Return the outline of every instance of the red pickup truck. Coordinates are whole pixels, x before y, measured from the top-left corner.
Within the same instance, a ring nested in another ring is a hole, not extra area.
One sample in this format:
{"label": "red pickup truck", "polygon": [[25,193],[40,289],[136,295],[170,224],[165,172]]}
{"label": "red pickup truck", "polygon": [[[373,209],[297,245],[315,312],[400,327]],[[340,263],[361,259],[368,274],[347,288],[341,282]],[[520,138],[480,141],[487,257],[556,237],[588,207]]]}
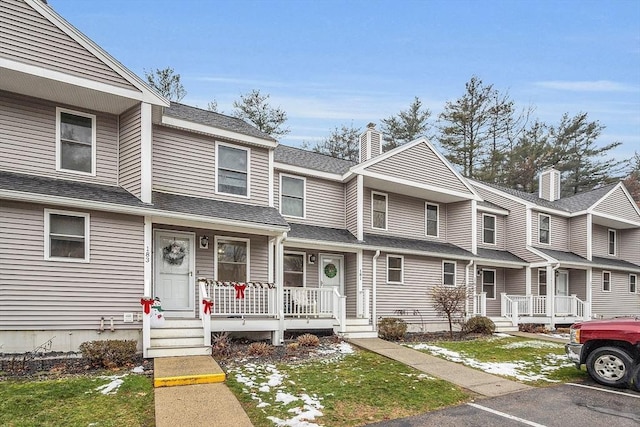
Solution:
{"label": "red pickup truck", "polygon": [[595,320],[572,324],[570,331],[570,343],[565,346],[566,353],[570,360],[574,362],[579,370],[582,364],[586,364],[587,372],[597,382],[604,385],[616,387],[624,387],[631,386],[640,392],[640,317],[633,318],[619,318],[604,320]]}

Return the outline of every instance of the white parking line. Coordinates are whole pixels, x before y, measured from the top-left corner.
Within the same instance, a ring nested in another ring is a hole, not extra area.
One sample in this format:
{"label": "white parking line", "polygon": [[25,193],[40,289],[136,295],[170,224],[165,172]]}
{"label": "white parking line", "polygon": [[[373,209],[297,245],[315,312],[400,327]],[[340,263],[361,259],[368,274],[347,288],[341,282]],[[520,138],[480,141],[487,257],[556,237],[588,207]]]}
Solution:
{"label": "white parking line", "polygon": [[537,427],[546,427],[545,425],[524,419],[505,413],[486,407],[477,404],[471,403],[466,404],[475,408],[495,414],[505,418],[520,422],[527,425]]}
{"label": "white parking line", "polygon": [[622,395],[640,399],[640,395],[631,394],[619,391],[606,389],[603,388],[590,386],[582,384],[570,383],[566,383],[566,385],[585,388],[609,393]]}

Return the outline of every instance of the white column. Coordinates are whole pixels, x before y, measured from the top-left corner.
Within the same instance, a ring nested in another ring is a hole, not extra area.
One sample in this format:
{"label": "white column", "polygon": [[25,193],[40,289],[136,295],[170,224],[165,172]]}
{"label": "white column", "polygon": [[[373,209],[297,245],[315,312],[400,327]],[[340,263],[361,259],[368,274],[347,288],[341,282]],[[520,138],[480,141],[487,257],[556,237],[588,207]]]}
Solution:
{"label": "white column", "polygon": [[356,254],[357,281],[356,299],[357,309],[356,317],[360,318],[364,317],[364,311],[365,313],[364,305],[368,303],[368,301],[364,301],[362,293],[363,289],[362,267],[363,263],[363,250],[358,250]]}
{"label": "white column", "polygon": [[547,290],[546,313],[550,318],[551,325],[550,323],[551,328],[553,328],[555,323],[554,317],[554,310],[555,280],[555,271],[551,265],[547,265],[546,269],[547,273]]}
{"label": "white column", "polygon": [[[143,270],[143,278],[144,282],[143,287],[143,295],[149,298],[153,297],[152,280],[153,275],[152,266],[153,248],[152,250],[153,240],[152,220],[150,216],[145,216],[144,221],[144,247]],[[144,357],[147,357],[147,351],[150,346],[150,314],[143,314],[143,353]]]}
{"label": "white column", "polygon": [[525,295],[532,295],[532,271],[531,267],[527,266],[525,269]]}
{"label": "white column", "polygon": [[141,106],[141,200],[146,203],[152,203],[152,114],[151,105],[147,103],[142,103]]}
{"label": "white column", "polygon": [[364,220],[363,216],[364,206],[364,197],[363,176],[358,174],[357,179],[357,239],[361,241],[363,240],[364,229]]}
{"label": "white column", "polygon": [[593,279],[593,272],[591,267],[586,270],[586,298],[585,305],[586,303],[585,311],[584,315],[587,320],[592,317],[592,299],[593,287],[592,283]]}

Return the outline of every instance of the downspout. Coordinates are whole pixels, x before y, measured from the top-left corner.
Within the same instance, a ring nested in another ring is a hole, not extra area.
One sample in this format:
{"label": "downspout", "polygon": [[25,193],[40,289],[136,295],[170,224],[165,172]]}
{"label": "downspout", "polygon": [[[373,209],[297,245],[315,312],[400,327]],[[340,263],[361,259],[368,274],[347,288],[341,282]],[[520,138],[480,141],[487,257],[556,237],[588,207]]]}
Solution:
{"label": "downspout", "polygon": [[373,330],[377,332],[377,308],[376,310],[377,304],[377,260],[380,254],[380,250],[377,250],[373,257],[372,264],[372,312]]}
{"label": "downspout", "polygon": [[[473,266],[474,262],[473,258],[466,266],[465,273],[465,287],[468,294],[470,288],[469,269]],[[465,315],[468,320],[471,316],[469,315],[469,297],[465,298]],[[472,293],[471,291],[471,294],[472,298],[475,298],[475,285]]]}

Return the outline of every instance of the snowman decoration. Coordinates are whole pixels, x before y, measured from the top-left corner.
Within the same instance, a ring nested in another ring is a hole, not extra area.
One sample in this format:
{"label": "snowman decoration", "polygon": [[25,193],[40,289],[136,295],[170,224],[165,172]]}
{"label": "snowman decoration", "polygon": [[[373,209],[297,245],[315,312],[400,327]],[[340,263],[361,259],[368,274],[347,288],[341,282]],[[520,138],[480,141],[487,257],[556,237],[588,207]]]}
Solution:
{"label": "snowman decoration", "polygon": [[156,297],[151,307],[150,320],[151,327],[155,328],[164,326],[164,321],[163,308],[162,310],[160,299]]}

